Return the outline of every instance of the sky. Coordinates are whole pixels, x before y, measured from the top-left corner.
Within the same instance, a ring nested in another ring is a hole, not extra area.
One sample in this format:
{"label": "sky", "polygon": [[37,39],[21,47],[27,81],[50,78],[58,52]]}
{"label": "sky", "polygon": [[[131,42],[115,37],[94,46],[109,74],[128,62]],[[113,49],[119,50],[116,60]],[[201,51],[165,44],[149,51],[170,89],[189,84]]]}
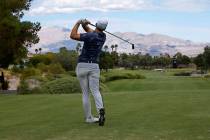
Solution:
{"label": "sky", "polygon": [[111,32],[136,32],[142,34],[149,34],[154,33],[163,34],[179,38],[196,42],[210,42],[210,0],[33,0],[30,11],[25,12],[24,20],[29,20],[35,22],[40,22],[43,27],[51,27],[55,26],[68,28],[71,29],[78,19],[85,18],[89,20],[94,23],[98,20],[104,19],[108,20],[109,24],[107,30]]}

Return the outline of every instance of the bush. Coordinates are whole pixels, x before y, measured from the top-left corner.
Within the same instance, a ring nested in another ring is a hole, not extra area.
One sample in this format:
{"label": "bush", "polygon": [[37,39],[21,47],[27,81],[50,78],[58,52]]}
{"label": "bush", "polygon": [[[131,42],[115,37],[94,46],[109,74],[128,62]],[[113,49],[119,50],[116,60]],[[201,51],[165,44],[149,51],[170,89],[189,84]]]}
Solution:
{"label": "bush", "polygon": [[210,78],[210,77],[209,73],[208,75],[203,76],[206,78]]}
{"label": "bush", "polygon": [[37,65],[37,68],[44,73],[50,74],[48,73],[53,74],[61,74],[65,73],[65,71],[61,65],[62,64],[57,63],[48,65],[46,65],[42,63],[41,63]]}
{"label": "bush", "polygon": [[105,77],[105,80],[106,82],[111,81],[123,79],[145,79],[145,77],[139,74],[135,73],[112,73],[114,74],[109,74],[108,76],[108,73]]}
{"label": "bush", "polygon": [[179,73],[175,73],[174,76],[191,76],[191,72],[181,72]]}
{"label": "bush", "polygon": [[11,70],[11,72],[16,73],[20,73],[22,70],[23,69],[19,68],[15,65],[14,65]]}
{"label": "bush", "polygon": [[74,77],[64,77],[66,78],[62,78],[45,83],[45,84],[41,87],[42,89],[45,93],[56,94],[71,93],[77,93],[81,92],[80,90],[80,86],[78,80]]}
{"label": "bush", "polygon": [[22,77],[22,79],[26,79],[27,77],[34,76],[41,75],[41,74],[40,70],[33,68],[27,68],[23,70],[22,73],[21,79]]}
{"label": "bush", "polygon": [[68,75],[69,74],[74,77],[76,77],[76,72],[74,71],[68,71]]}
{"label": "bush", "polygon": [[101,83],[105,83],[106,81],[106,79],[104,75],[101,75],[100,77],[100,81]]}
{"label": "bush", "polygon": [[28,85],[26,81],[21,80],[20,84],[18,88],[18,94],[30,94],[31,93],[29,89]]}

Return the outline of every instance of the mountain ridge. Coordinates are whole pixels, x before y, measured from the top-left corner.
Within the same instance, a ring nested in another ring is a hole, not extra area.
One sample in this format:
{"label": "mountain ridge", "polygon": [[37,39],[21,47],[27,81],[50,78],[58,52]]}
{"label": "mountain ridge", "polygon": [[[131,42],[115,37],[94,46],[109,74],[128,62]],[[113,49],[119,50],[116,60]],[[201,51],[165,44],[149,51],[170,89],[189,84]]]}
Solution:
{"label": "mountain ridge", "polygon": [[[170,54],[168,55],[173,55],[178,52],[180,52],[186,55],[190,56],[194,56],[198,54],[203,52],[204,47],[210,44],[210,43],[198,43],[188,40],[181,39],[173,37],[166,35],[155,33],[148,34],[144,34],[133,32],[117,32],[113,33],[135,44],[135,48],[133,51],[131,45],[108,34],[107,35],[107,40],[104,45],[108,45],[109,47],[109,51],[112,51],[111,50],[110,46],[114,44],[118,45],[117,51],[120,53],[140,53],[138,52],[144,53],[142,54],[148,53],[152,55],[159,55],[165,53]],[[47,52],[51,51],[55,52],[59,50],[60,47],[67,47],[67,49],[75,49],[76,45],[78,41],[71,40],[69,37],[70,29],[59,27],[44,27],[38,34],[40,38],[40,42],[32,47],[30,50],[32,53],[37,48],[42,48],[43,52]]]}

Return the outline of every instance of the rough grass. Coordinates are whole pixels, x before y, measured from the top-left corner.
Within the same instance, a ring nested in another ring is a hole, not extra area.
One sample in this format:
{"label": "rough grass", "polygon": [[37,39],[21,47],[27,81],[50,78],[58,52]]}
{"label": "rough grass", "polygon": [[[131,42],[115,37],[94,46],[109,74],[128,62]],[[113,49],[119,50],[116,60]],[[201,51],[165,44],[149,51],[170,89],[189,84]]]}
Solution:
{"label": "rough grass", "polygon": [[205,78],[175,77],[168,73],[155,72],[149,71],[133,71],[139,73],[146,75],[147,79],[125,80],[119,80],[107,83],[111,91],[103,94],[106,108],[107,116],[106,114],[107,121],[105,127],[100,127],[96,124],[85,124],[83,121],[83,113],[80,94],[52,95],[22,95],[14,96],[0,95],[0,139],[3,140],[197,140],[201,139],[206,140],[210,138],[210,126],[209,128],[210,116],[209,110],[210,102],[210,80]]}

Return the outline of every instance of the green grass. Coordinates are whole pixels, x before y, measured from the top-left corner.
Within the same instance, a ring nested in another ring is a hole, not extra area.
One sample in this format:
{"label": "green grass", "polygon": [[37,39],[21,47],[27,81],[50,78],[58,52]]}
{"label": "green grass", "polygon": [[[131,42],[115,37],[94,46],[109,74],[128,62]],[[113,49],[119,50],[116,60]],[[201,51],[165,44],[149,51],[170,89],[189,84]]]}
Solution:
{"label": "green grass", "polygon": [[[198,140],[202,139],[205,140],[210,139],[210,114],[209,110],[210,102],[210,80],[203,78],[177,77],[172,76],[172,72],[163,73],[150,71],[134,71],[135,73],[139,73],[146,76],[146,79],[139,79],[133,80],[129,79],[125,80],[119,80],[107,83],[107,87],[108,85],[111,92],[103,93],[107,115],[106,114],[107,121],[104,127],[100,127],[96,124],[87,124],[83,122],[83,112],[80,94],[56,95],[24,95],[14,96],[0,95],[0,140]],[[115,73],[120,71],[111,71]]]}
{"label": "green grass", "polygon": [[[174,76],[173,77],[173,73],[177,71],[174,71],[170,70],[169,72],[165,72],[145,71],[137,71],[141,74],[142,73],[148,78],[144,79],[138,79],[126,80],[122,80],[110,82],[107,85],[111,91],[117,92],[132,91],[147,91],[154,90],[164,91],[168,90],[169,92],[172,91],[199,90],[209,90],[210,92],[210,80],[209,78],[195,77]],[[181,70],[176,70],[179,71]]]}

